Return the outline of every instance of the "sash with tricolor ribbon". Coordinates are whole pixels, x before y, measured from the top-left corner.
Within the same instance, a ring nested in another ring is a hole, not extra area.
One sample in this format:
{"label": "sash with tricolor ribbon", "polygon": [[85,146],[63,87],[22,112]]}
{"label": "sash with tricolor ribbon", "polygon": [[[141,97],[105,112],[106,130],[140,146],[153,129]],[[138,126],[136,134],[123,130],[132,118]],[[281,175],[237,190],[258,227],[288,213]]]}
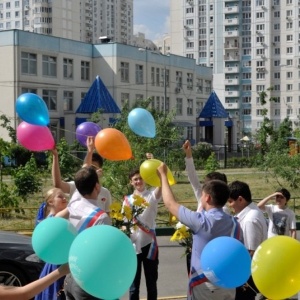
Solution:
{"label": "sash with tricolor ribbon", "polygon": [[96,208],[88,217],[82,219],[79,223],[77,227],[79,228],[78,233],[79,233],[85,229],[90,227],[93,226],[102,214],[106,212],[100,208]]}
{"label": "sash with tricolor ribbon", "polygon": [[[150,228],[146,225],[141,222],[138,218],[134,218],[133,221],[142,231],[148,234],[152,237],[152,241],[150,247],[147,257],[147,258],[151,260],[155,260],[157,256],[158,249],[158,245],[156,235],[155,229],[152,229]],[[125,204],[126,205],[132,208],[132,204],[130,200],[132,196],[132,195],[128,196],[124,196],[124,200]]]}

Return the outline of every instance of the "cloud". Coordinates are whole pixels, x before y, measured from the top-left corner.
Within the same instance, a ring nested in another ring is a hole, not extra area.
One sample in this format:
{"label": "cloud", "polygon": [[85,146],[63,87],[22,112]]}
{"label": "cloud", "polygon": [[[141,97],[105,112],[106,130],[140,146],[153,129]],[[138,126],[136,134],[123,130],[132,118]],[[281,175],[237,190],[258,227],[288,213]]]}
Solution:
{"label": "cloud", "polygon": [[170,8],[169,7],[169,0],[139,0],[134,2],[134,34],[137,34],[139,32],[145,33],[145,37],[152,40],[156,39],[160,37],[169,32],[169,25],[170,21],[169,12]]}

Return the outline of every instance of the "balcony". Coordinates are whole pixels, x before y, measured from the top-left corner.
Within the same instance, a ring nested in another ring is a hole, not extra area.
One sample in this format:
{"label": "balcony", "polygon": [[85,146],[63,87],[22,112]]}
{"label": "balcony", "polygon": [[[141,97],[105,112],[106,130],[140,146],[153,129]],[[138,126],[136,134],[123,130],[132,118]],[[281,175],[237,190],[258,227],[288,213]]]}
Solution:
{"label": "balcony", "polygon": [[226,103],[225,102],[224,107],[226,110],[229,109],[239,109],[239,103]]}
{"label": "balcony", "polygon": [[239,35],[239,31],[237,30],[233,30],[229,31],[225,31],[224,33],[224,37],[226,38],[227,37],[238,37]]}
{"label": "balcony", "polygon": [[224,49],[238,49],[239,47],[239,43],[235,42],[233,42],[229,43],[231,42],[227,43],[228,42],[224,43]]}
{"label": "balcony", "polygon": [[239,91],[225,91],[225,97],[239,97],[239,93],[240,95]]}
{"label": "balcony", "polygon": [[238,55],[232,55],[231,53],[227,53],[229,54],[227,55],[228,54],[224,55],[224,61],[240,61],[240,56]]}
{"label": "balcony", "polygon": [[225,85],[238,85],[239,84],[239,80],[237,79],[225,79]]}
{"label": "balcony", "polygon": [[237,6],[232,6],[228,7],[225,7],[224,11],[225,15],[227,13],[239,13],[239,7]]}
{"label": "balcony", "polygon": [[239,23],[239,19],[237,18],[232,18],[228,19],[225,19],[224,24],[225,25],[238,25]]}
{"label": "balcony", "polygon": [[239,73],[239,67],[225,67],[225,73]]}

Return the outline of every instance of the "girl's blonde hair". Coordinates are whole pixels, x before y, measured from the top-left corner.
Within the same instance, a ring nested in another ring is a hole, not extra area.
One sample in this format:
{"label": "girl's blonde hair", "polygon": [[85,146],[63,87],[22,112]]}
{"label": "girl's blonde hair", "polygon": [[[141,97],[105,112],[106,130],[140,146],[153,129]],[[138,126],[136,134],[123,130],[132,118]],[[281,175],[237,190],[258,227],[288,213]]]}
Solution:
{"label": "girl's blonde hair", "polygon": [[51,188],[51,189],[47,191],[45,197],[44,202],[45,200],[44,214],[45,218],[50,213],[49,200],[51,200],[54,196],[56,193],[57,192],[61,191],[61,189],[59,188]]}

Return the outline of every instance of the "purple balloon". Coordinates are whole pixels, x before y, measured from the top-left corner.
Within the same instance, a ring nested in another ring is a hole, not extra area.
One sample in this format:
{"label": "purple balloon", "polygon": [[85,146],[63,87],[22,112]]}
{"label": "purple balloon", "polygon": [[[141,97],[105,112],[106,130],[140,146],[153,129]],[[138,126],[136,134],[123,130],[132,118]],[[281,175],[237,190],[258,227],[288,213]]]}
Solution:
{"label": "purple balloon", "polygon": [[79,125],[76,130],[76,138],[80,144],[86,147],[87,146],[86,143],[87,137],[90,136],[95,137],[97,134],[102,128],[98,125],[96,123],[90,122],[84,122]]}

